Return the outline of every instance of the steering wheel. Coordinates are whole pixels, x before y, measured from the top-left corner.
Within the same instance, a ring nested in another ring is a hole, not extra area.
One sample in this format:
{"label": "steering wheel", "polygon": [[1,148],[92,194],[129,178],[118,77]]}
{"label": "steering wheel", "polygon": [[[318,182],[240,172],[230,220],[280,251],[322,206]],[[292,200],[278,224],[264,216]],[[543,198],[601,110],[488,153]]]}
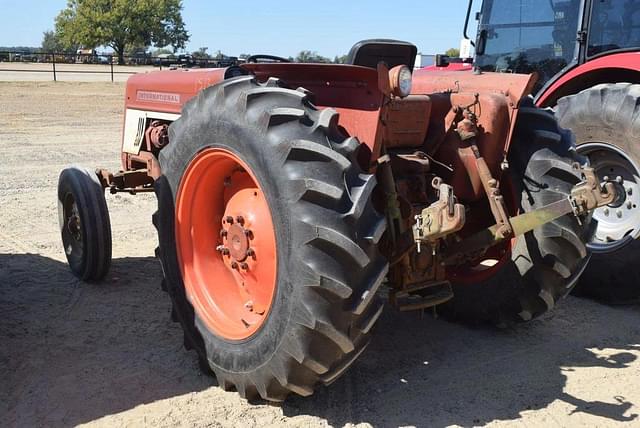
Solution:
{"label": "steering wheel", "polygon": [[247,63],[257,63],[261,61],[259,60],[266,60],[269,62],[276,62],[287,63],[291,62],[291,61],[285,58],[277,56],[260,54],[256,54],[258,55],[253,55],[249,56],[246,60]]}

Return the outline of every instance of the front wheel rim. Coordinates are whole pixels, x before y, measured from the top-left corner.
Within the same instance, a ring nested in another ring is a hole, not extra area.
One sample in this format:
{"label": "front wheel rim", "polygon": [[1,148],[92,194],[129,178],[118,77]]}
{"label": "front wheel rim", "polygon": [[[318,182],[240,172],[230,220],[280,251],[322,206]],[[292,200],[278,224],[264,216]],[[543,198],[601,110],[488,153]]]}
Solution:
{"label": "front wheel rim", "polygon": [[594,143],[578,145],[578,152],[582,155],[588,157],[591,164],[600,180],[616,180],[620,191],[625,194],[615,203],[599,208],[593,212],[593,219],[598,223],[591,243],[607,247],[615,246],[617,242],[629,236],[636,240],[640,235],[640,169],[637,165],[625,152],[609,143]]}
{"label": "front wheel rim", "polygon": [[243,340],[253,335],[262,327],[268,316],[276,290],[277,255],[275,234],[271,213],[265,195],[252,171],[243,160],[229,150],[209,148],[201,152],[191,161],[182,178],[176,200],[176,241],[178,257],[187,296],[199,317],[210,331],[227,340]]}

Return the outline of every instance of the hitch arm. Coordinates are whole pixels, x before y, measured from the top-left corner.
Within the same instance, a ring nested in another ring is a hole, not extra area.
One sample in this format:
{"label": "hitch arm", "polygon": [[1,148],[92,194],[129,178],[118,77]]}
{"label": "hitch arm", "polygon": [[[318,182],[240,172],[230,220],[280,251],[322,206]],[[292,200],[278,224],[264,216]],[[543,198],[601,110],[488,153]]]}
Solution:
{"label": "hitch arm", "polygon": [[573,187],[569,197],[550,204],[533,211],[513,217],[509,219],[512,229],[512,234],[507,236],[500,234],[500,225],[495,225],[449,247],[445,254],[445,264],[450,265],[457,265],[465,255],[479,253],[501,242],[527,233],[567,214],[574,214],[580,223],[580,217],[598,208],[609,204],[615,201],[617,197],[616,186],[611,182],[606,182],[601,185],[598,180],[593,169],[585,166],[582,170],[585,180]]}

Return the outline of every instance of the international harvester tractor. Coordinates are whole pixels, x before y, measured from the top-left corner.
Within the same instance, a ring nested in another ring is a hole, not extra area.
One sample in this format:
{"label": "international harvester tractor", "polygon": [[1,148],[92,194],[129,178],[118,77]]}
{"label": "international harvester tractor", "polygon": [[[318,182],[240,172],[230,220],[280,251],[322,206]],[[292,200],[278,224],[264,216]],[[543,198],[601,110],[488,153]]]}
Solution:
{"label": "international harvester tractor", "polygon": [[83,280],[98,281],[107,274],[111,256],[111,233],[104,193],[155,191],[159,208],[152,218],[160,239],[157,253],[164,277],[162,284],[172,301],[172,318],[183,326],[185,347],[196,351],[203,369],[214,372],[223,389],[236,388],[242,397],[281,401],[291,392],[308,397],[318,384],[331,384],[362,354],[384,307],[378,293],[384,283],[391,306],[403,311],[432,309],[449,318],[469,322],[528,321],[548,311],[571,290],[589,260],[586,245],[592,235],[591,211],[619,199],[615,180],[601,182],[576,152],[572,134],[559,127],[552,113],[535,107],[529,95],[536,82],[533,75],[412,71],[417,48],[409,43],[375,39],[354,45],[347,65],[299,64],[269,56],[254,56],[244,65],[218,69],[174,70],[135,75],[127,81],[121,172],[67,168],[61,173],[58,192],[60,224],[64,248],[72,271]]}

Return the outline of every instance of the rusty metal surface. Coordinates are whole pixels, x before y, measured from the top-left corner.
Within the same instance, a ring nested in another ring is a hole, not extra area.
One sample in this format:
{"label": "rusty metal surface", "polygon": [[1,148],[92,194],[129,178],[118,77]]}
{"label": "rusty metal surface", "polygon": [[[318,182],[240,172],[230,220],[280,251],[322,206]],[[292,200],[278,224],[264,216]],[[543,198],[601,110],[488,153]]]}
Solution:
{"label": "rusty metal surface", "polygon": [[577,216],[583,215],[592,210],[612,203],[616,200],[618,188],[613,182],[607,181],[602,185],[600,183],[593,168],[589,167],[583,167],[582,173],[584,177],[584,181],[573,188],[571,194],[571,198],[573,202],[574,212]]}
{"label": "rusty metal surface", "polygon": [[461,263],[466,256],[481,252],[507,239],[525,234],[541,226],[565,215],[572,214],[581,222],[580,218],[596,208],[610,204],[616,200],[617,192],[615,184],[611,182],[600,183],[591,167],[577,167],[581,169],[585,180],[573,187],[570,196],[542,207],[533,211],[509,218],[509,223],[512,229],[512,234],[508,235],[501,233],[499,223],[477,233],[470,237],[448,248],[445,257],[446,264],[453,265]]}
{"label": "rusty metal surface", "polygon": [[441,162],[449,166],[451,170],[434,166],[435,171],[454,187],[455,194],[465,203],[481,199],[484,195],[482,182],[476,166],[475,157],[459,149],[468,145],[464,142],[458,129],[459,124],[463,131],[466,122],[463,114],[467,106],[475,106],[474,114],[477,118],[477,127],[476,144],[492,175],[499,179],[502,173],[501,166],[506,156],[506,149],[511,127],[511,110],[508,99],[505,95],[490,93],[452,93],[450,94],[438,94],[430,96],[433,106],[425,150]]}
{"label": "rusty metal surface", "polygon": [[202,90],[223,80],[226,69],[183,69],[154,72],[134,75],[127,80],[125,107],[129,108],[179,114],[184,104]]}
{"label": "rusty metal surface", "polygon": [[160,150],[169,143],[169,134],[168,136],[169,123],[163,121],[157,120],[153,120],[149,125],[145,132],[145,139],[147,151],[152,152],[154,148]]}
{"label": "rusty metal surface", "polygon": [[383,137],[384,144],[387,149],[400,148],[414,148],[421,147],[424,143],[427,133],[431,111],[431,102],[429,96],[419,96],[415,95],[403,99],[397,98],[391,99],[382,110],[380,119],[383,123]]}
{"label": "rusty metal surface", "polygon": [[434,187],[438,187],[439,195],[439,199],[428,207],[423,210],[421,214],[415,217],[416,221],[413,228],[418,251],[421,252],[421,244],[424,243],[434,242],[444,237],[459,231],[464,227],[466,218],[465,209],[464,205],[456,203],[452,187],[436,179],[434,182]]}
{"label": "rusty metal surface", "polygon": [[414,72],[412,94],[455,93],[473,93],[502,95],[508,97],[508,102],[513,104],[512,108],[517,108],[517,104],[525,96],[530,94],[536,82],[537,78],[532,74],[528,75],[501,73],[486,73],[476,74],[472,72],[440,71],[434,71],[419,69]]}

